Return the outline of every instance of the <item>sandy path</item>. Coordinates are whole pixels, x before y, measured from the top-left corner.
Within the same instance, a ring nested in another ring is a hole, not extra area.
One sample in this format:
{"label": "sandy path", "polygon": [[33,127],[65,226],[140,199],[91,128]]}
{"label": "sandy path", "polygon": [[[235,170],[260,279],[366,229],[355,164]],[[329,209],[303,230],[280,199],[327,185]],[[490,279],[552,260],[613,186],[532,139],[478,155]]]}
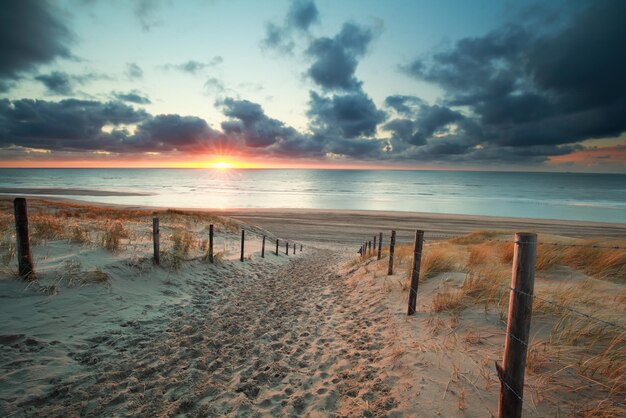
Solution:
{"label": "sandy path", "polygon": [[370,308],[357,304],[337,266],[346,260],[335,252],[324,250],[313,250],[279,267],[256,259],[251,261],[253,274],[227,267],[213,285],[197,285],[191,304],[185,307],[174,307],[161,318],[120,324],[120,332],[103,334],[91,339],[85,350],[69,354],[83,364],[85,372],[68,380],[58,382],[51,393],[21,405],[21,412],[47,416],[132,414],[146,416],[165,416],[182,413],[191,416],[306,415],[315,416],[364,414],[379,415],[397,406],[398,402],[389,395],[391,387],[381,374],[382,349],[388,347],[381,337],[385,325],[382,310],[364,315],[361,310]]}

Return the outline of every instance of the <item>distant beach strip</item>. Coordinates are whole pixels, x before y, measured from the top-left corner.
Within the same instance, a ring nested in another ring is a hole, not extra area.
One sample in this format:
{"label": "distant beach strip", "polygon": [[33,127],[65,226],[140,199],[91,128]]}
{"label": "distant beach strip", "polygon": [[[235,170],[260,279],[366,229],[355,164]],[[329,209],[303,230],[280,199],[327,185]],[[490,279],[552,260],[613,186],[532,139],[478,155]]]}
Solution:
{"label": "distant beach strip", "polygon": [[71,188],[0,188],[0,194],[21,195],[56,195],[79,196],[150,196],[155,195],[158,193],[131,191],[101,190],[95,190]]}

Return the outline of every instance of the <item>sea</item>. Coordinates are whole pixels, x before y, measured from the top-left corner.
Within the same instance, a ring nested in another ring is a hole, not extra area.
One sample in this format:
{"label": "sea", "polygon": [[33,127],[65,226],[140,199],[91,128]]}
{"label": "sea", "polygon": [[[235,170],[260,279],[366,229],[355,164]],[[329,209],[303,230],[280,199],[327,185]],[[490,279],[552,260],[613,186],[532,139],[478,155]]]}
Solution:
{"label": "sea", "polygon": [[[291,208],[408,211],[438,213],[610,222],[626,223],[626,174],[518,172],[442,171],[292,169],[21,169],[8,169],[0,169],[0,189],[7,194],[15,194],[14,188],[60,189],[65,197],[95,202],[182,208]],[[125,192],[133,195],[106,195],[113,192]],[[94,189],[101,195],[89,195]]]}

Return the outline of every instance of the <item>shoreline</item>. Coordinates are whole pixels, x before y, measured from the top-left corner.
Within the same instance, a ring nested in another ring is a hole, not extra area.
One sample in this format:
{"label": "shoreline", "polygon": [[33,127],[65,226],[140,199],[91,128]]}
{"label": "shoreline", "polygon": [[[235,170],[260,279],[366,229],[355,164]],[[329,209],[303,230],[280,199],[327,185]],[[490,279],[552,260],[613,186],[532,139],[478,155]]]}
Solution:
{"label": "shoreline", "polygon": [[[626,239],[626,223],[612,223],[550,219],[501,217],[473,215],[394,211],[360,210],[341,210],[286,208],[202,208],[164,207],[118,204],[86,201],[64,197],[47,197],[20,194],[20,196],[43,202],[60,203],[120,209],[165,211],[169,209],[193,212],[208,212],[253,224],[270,231],[279,236],[311,242],[332,242],[340,244],[352,244],[367,240],[380,231],[387,234],[392,230],[396,230],[399,242],[407,242],[413,240],[413,232],[417,229],[425,230],[427,238],[434,235],[450,237],[480,230],[500,230],[504,233],[524,231],[563,236],[569,238],[580,238],[603,237],[608,239],[617,238]],[[0,200],[12,200],[13,195],[1,195]]]}

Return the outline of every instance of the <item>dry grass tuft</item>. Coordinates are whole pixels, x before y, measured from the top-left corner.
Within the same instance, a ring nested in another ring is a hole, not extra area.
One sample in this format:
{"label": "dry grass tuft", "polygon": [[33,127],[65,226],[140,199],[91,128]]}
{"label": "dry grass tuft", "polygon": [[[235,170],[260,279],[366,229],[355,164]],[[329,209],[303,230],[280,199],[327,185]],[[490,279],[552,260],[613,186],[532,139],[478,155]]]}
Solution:
{"label": "dry grass tuft", "polygon": [[63,237],[64,235],[65,228],[63,224],[56,216],[48,214],[34,214],[29,216],[29,222],[32,229],[31,237],[36,240],[48,240],[57,239]]}
{"label": "dry grass tuft", "polygon": [[128,233],[121,222],[117,221],[113,223],[109,223],[104,226],[104,230],[101,237],[101,245],[105,248],[110,251],[115,251],[119,249],[121,240],[123,238],[128,238]]}
{"label": "dry grass tuft", "polygon": [[446,272],[450,272],[458,270],[459,266],[457,262],[458,258],[451,252],[450,247],[438,245],[438,246],[427,249],[422,259],[421,270],[423,279],[425,279],[433,277],[440,273]]}
{"label": "dry grass tuft", "polygon": [[536,271],[545,271],[550,269],[559,264],[561,258],[562,250],[552,247],[543,246],[539,245],[537,250],[536,261]]}
{"label": "dry grass tuft", "polygon": [[586,246],[570,247],[563,251],[561,262],[573,268],[581,271],[600,279],[613,279],[624,282],[626,281],[626,250],[620,249],[594,248]]}
{"label": "dry grass tuft", "polygon": [[452,311],[458,311],[462,309],[464,296],[463,292],[455,291],[451,290],[449,286],[444,285],[443,290],[435,295],[433,299],[431,307],[433,312]]}
{"label": "dry grass tuft", "polygon": [[90,240],[89,232],[84,228],[79,225],[75,225],[71,230],[71,241],[75,242],[76,243],[87,244],[91,243],[91,238]]}
{"label": "dry grass tuft", "polygon": [[476,231],[457,238],[450,239],[449,242],[454,244],[465,245],[482,243],[483,241],[500,237],[500,236],[512,233],[508,231],[490,230],[486,230],[484,231]]}
{"label": "dry grass tuft", "polygon": [[512,264],[514,256],[514,242],[508,243],[500,243],[497,247],[497,251],[499,255],[499,259],[501,263],[506,264]]}
{"label": "dry grass tuft", "polygon": [[493,251],[493,246],[486,244],[482,244],[474,245],[470,248],[469,260],[468,262],[470,266],[474,266],[483,264],[487,263],[487,262],[491,255]]}

